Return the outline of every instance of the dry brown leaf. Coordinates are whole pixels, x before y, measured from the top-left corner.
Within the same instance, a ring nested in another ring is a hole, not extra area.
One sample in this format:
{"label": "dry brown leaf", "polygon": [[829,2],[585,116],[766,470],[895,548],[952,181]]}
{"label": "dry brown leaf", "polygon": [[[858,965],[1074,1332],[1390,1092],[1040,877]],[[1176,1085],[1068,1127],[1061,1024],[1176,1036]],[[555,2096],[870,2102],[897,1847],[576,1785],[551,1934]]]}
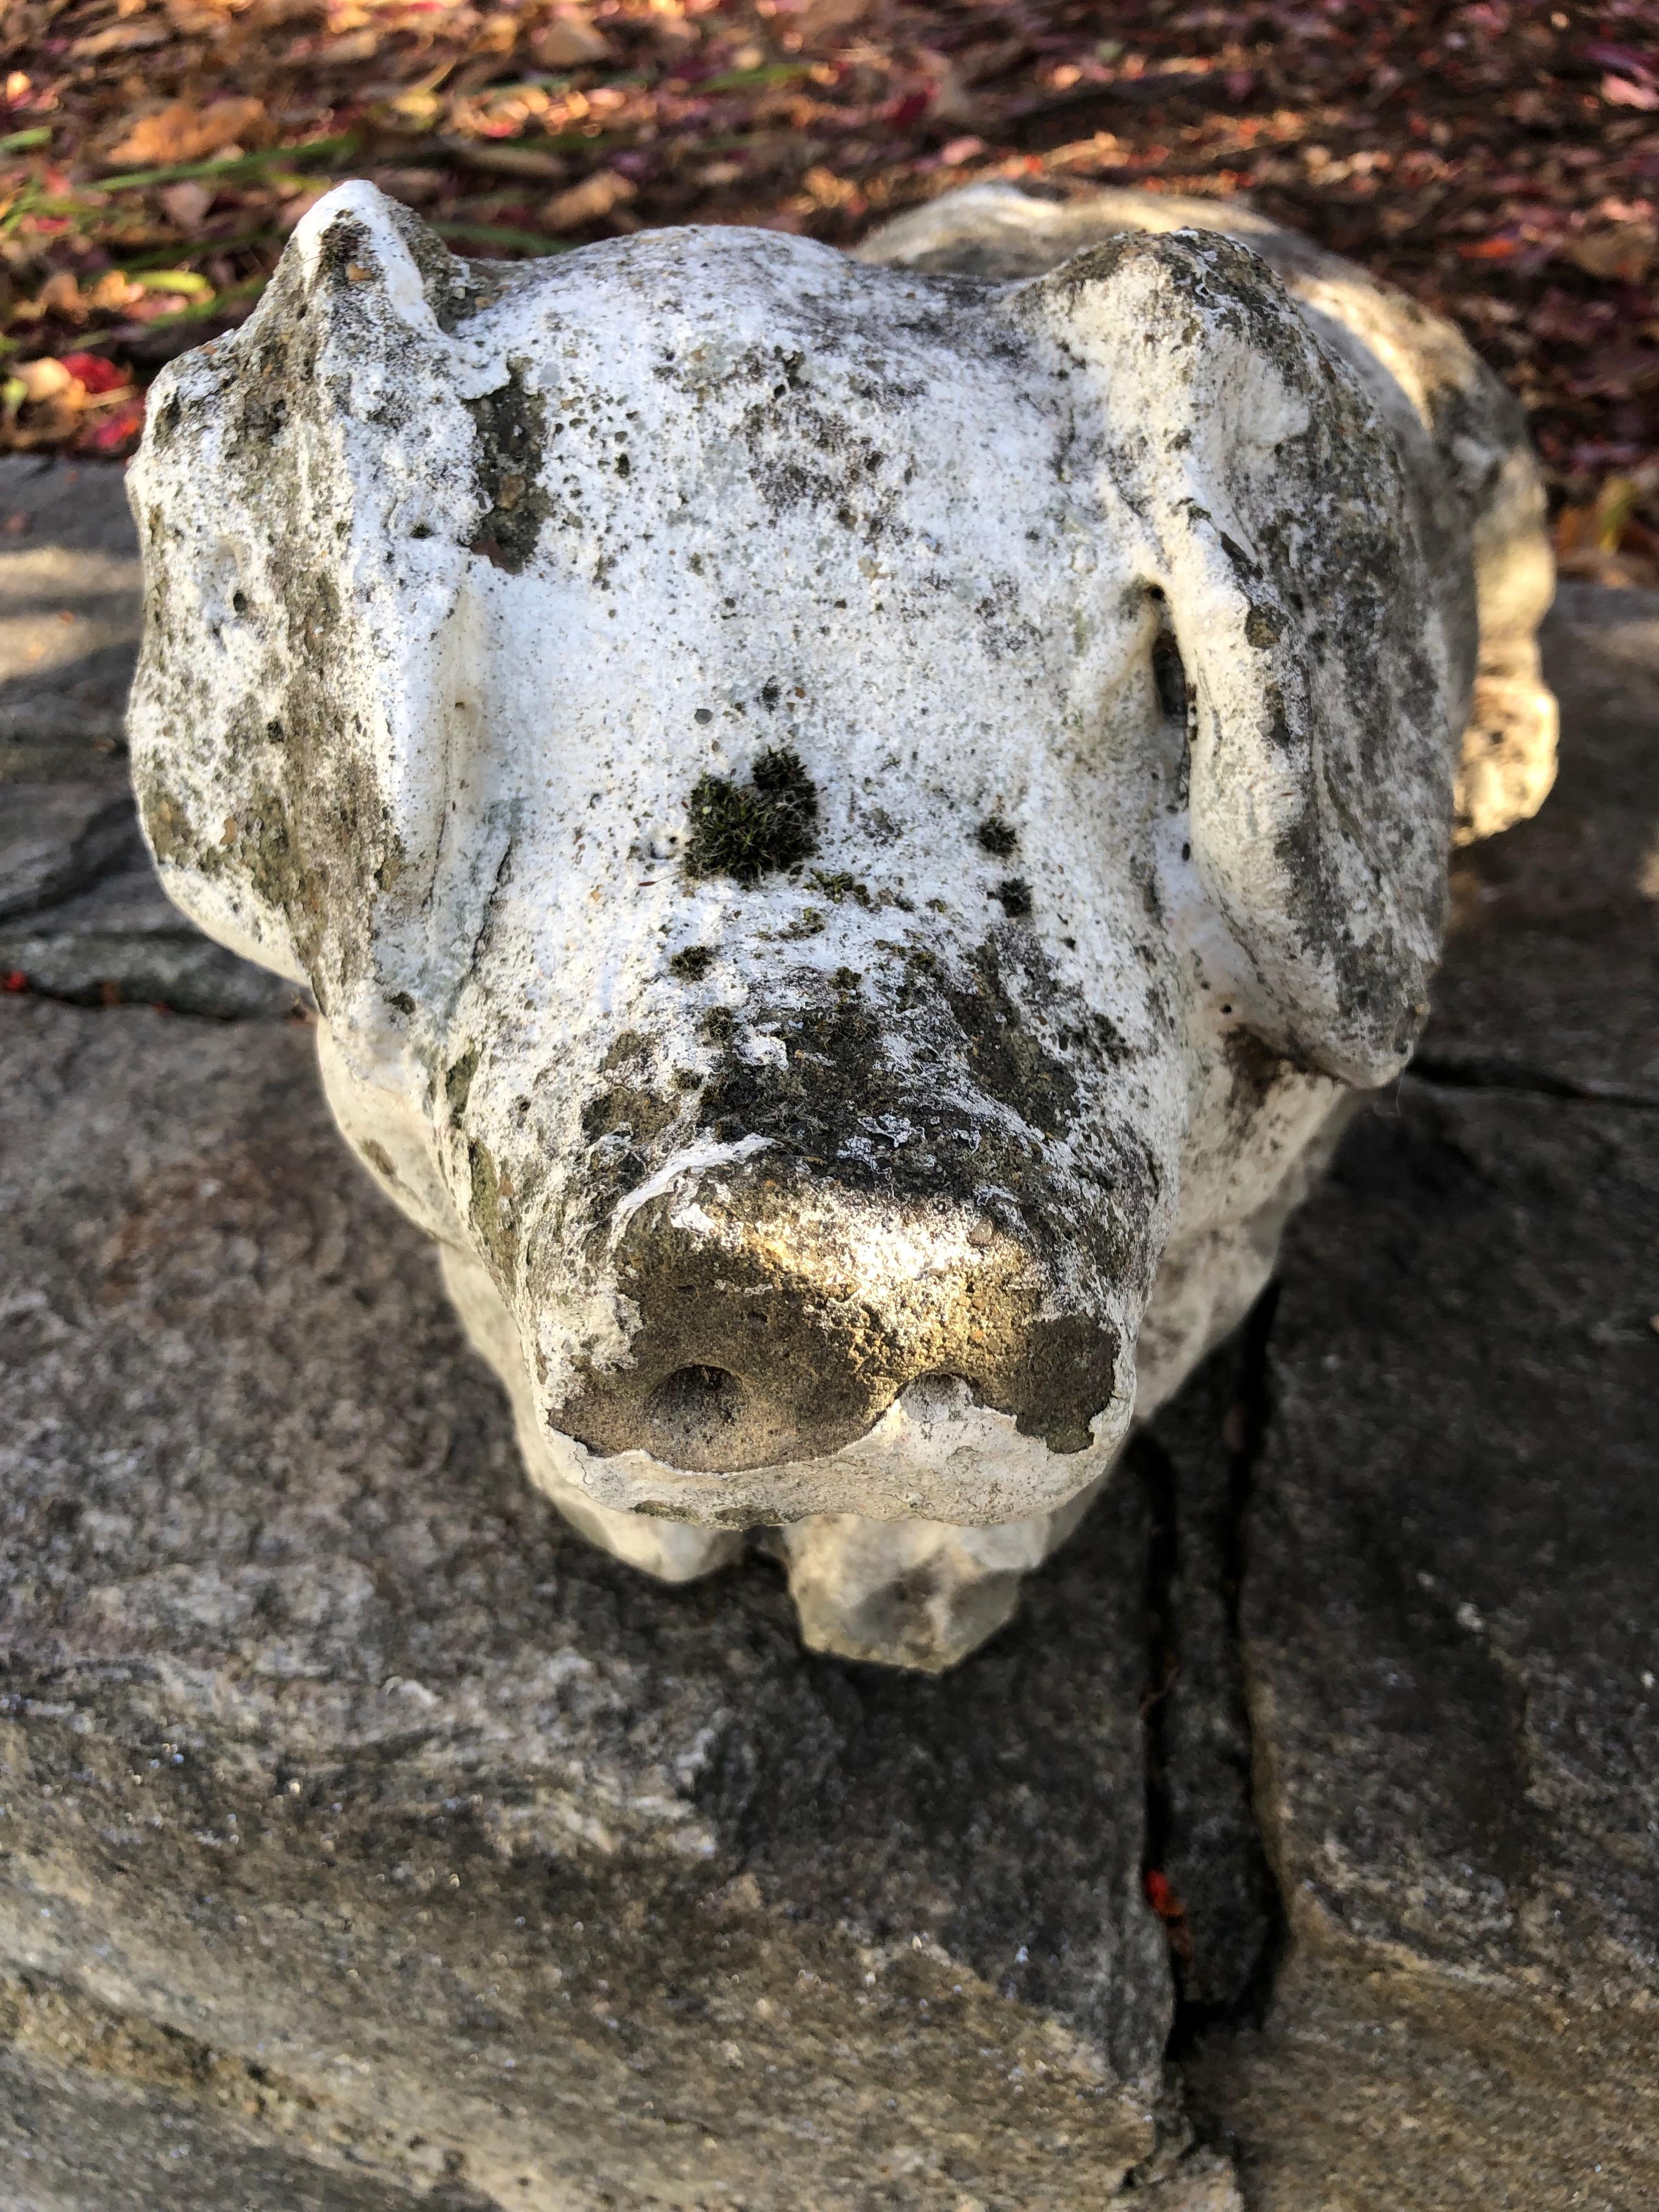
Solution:
{"label": "dry brown leaf", "polygon": [[99,277],[84,295],[85,304],[92,309],[112,310],[129,306],[143,298],[143,288],[134,283],[118,270],[109,270]]}
{"label": "dry brown leaf", "polygon": [[215,196],[210,188],[196,180],[188,180],[167,188],[160,193],[161,203],[170,222],[186,233],[193,232],[207,215]]}
{"label": "dry brown leaf", "polygon": [[143,21],[119,22],[100,32],[75,40],[71,52],[77,58],[95,58],[109,53],[145,48],[165,44],[171,33],[166,26]]}
{"label": "dry brown leaf", "polygon": [[65,270],[54,272],[44,284],[39,295],[39,302],[42,310],[77,320],[83,318],[87,311],[87,303],[81,295],[76,277],[73,271]]}
{"label": "dry brown leaf", "polygon": [[472,168],[556,182],[568,173],[570,164],[561,156],[534,147],[457,137],[447,137],[439,142],[445,150],[454,153]]}
{"label": "dry brown leaf", "polygon": [[815,166],[806,172],[803,183],[811,204],[821,207],[844,207],[860,202],[862,197],[856,185],[838,176],[825,166]]}
{"label": "dry brown leaf", "polygon": [[544,68],[559,69],[597,64],[608,57],[609,48],[603,33],[573,10],[562,9],[532,33],[529,45],[536,60]]}
{"label": "dry brown leaf", "polygon": [[1659,234],[1650,223],[1632,222],[1571,237],[1563,247],[1564,257],[1585,273],[1601,279],[1641,283],[1659,252]]}
{"label": "dry brown leaf", "polygon": [[58,398],[70,392],[76,380],[59,359],[48,356],[21,363],[13,373],[23,386],[26,401],[32,404]]}
{"label": "dry brown leaf", "polygon": [[599,220],[636,196],[636,188],[629,179],[605,168],[549,200],[543,210],[543,220],[556,231],[578,227]]}
{"label": "dry brown leaf", "polygon": [[318,49],[313,58],[315,64],[324,67],[335,67],[356,64],[374,58],[380,46],[380,33],[371,27],[350,32],[331,41]]}
{"label": "dry brown leaf", "polygon": [[831,31],[847,29],[860,22],[872,12],[873,0],[811,0],[811,3],[800,19],[801,27],[808,38],[816,38]]}
{"label": "dry brown leaf", "polygon": [[112,163],[136,167],[158,167],[205,159],[237,143],[244,143],[265,123],[264,104],[254,97],[217,100],[201,108],[186,100],[177,100],[138,119],[125,136],[110,149],[107,158]]}
{"label": "dry brown leaf", "polygon": [[372,180],[380,190],[404,204],[413,206],[423,204],[439,196],[443,187],[443,179],[434,171],[416,167],[385,167],[372,172]]}

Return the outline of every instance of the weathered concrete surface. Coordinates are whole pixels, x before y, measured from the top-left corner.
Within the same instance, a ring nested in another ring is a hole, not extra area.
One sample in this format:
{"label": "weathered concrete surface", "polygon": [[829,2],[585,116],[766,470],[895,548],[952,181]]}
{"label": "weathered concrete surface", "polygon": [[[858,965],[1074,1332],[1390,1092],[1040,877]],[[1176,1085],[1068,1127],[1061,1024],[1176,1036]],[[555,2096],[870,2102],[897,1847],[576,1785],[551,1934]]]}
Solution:
{"label": "weathered concrete surface", "polygon": [[[15,1000],[1,1006],[0,1231],[8,1358],[0,1379],[6,1508],[0,1641],[7,1655],[0,1964],[40,1985],[20,2066],[68,2068],[86,2110],[130,2111],[133,2083],[153,2085],[152,2136],[180,2098],[220,2159],[314,2160],[318,2203],[396,2203],[450,2171],[484,2205],[1076,2206],[1108,2199],[1129,2166],[1151,2154],[1170,1994],[1162,1935],[1140,1899],[1146,1516],[1127,1486],[1033,1585],[1022,1624],[943,1684],[803,1656],[777,1570],[757,1559],[705,1587],[665,1593],[580,1541],[525,1486],[498,1390],[464,1348],[427,1246],[370,1188],[330,1126],[300,1025],[216,1025]],[[191,2072],[237,2069],[302,2120],[278,2124]],[[173,2075],[112,2056],[93,2014],[144,2047],[182,2037]],[[349,2163],[393,2194],[329,2196]],[[137,2178],[112,2203],[179,2203]],[[41,2203],[106,2203],[61,2178]]]}
{"label": "weathered concrete surface", "polygon": [[1289,1919],[1289,1953],[1262,2029],[1201,2037],[1187,2068],[1209,2125],[1237,2149],[1252,2212],[1647,2209],[1659,2198],[1659,1115],[1641,1103],[1659,1022],[1647,860],[1659,823],[1658,624],[1626,594],[1573,594],[1553,639],[1563,707],[1563,776],[1547,816],[1495,851],[1460,864],[1465,911],[1424,1054],[1461,1087],[1409,1079],[1352,1131],[1332,1179],[1287,1237],[1267,1376],[1272,1408],[1247,1521],[1243,1649],[1254,1717],[1257,1806]]}

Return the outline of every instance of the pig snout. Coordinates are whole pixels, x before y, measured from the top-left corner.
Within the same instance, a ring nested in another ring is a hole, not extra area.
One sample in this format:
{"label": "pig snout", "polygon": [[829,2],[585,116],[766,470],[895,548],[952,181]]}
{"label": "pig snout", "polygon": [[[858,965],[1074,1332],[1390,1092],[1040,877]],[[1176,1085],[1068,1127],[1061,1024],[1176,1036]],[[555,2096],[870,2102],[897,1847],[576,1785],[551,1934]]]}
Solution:
{"label": "pig snout", "polygon": [[952,1406],[991,1407],[1060,1454],[1088,1448],[1092,1419],[1113,1401],[1121,1352],[1121,1334],[1108,1322],[1066,1310],[1060,1269],[1020,1223],[971,1203],[860,1188],[754,1141],[720,1149],[748,1157],[702,1167],[695,1151],[623,1203],[612,1230],[616,1286],[638,1315],[628,1365],[587,1376],[548,1416],[555,1426],[600,1455],[641,1449],[672,1468],[717,1474],[828,1457],[866,1434],[902,1395],[945,1413]]}

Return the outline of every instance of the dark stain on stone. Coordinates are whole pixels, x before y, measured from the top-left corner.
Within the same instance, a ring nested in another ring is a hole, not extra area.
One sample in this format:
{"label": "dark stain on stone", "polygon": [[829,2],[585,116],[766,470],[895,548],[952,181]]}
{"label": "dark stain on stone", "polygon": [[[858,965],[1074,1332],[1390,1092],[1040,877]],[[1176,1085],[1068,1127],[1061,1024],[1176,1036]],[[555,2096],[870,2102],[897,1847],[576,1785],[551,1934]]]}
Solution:
{"label": "dark stain on stone", "polygon": [[518,1242],[510,1191],[501,1176],[492,1153],[486,1146],[475,1140],[468,1146],[471,1224],[483,1246],[485,1256],[498,1283],[506,1284],[512,1278]]}
{"label": "dark stain on stone", "polygon": [[679,1103],[660,1099],[647,1089],[623,1083],[595,1094],[584,1107],[581,1118],[582,1133],[590,1145],[607,1137],[620,1135],[644,1143],[657,1136],[683,1109]]}
{"label": "dark stain on stone", "polygon": [[520,573],[530,559],[552,504],[539,483],[545,428],[545,402],[526,386],[527,362],[515,357],[510,363],[507,380],[493,392],[464,403],[474,422],[478,441],[477,480],[486,511],[467,549],[510,573]]}
{"label": "dark stain on stone", "polygon": [[686,873],[693,878],[728,873],[742,884],[752,884],[766,873],[788,869],[810,857],[816,848],[817,788],[797,754],[789,748],[769,748],[757,757],[746,786],[705,772],[693,787],[688,804],[690,829],[685,854]]}
{"label": "dark stain on stone", "polygon": [[1152,664],[1153,680],[1160,709],[1166,720],[1185,726],[1188,719],[1190,689],[1184,663],[1173,632],[1165,626],[1160,629],[1152,646]]}
{"label": "dark stain on stone", "polygon": [[[988,1097],[1015,1112],[1032,1127],[1051,1136],[1066,1133],[1076,1114],[1078,1100],[1075,1079],[1069,1067],[1046,1050],[1033,1033],[1006,983],[1002,948],[988,938],[978,947],[969,967],[967,984],[946,985],[941,993],[965,1042],[972,1077]],[[1046,994],[1044,980],[1036,977],[1037,994]],[[1030,983],[1033,963],[1027,962],[1025,980]]]}
{"label": "dark stain on stone", "polygon": [[445,1088],[452,1117],[458,1120],[465,1109],[472,1080],[479,1061],[479,1053],[477,1046],[471,1046],[449,1066],[445,1078]]}
{"label": "dark stain on stone", "polygon": [[1226,1109],[1229,1121],[1244,1142],[1249,1140],[1263,1109],[1282,1082],[1297,1073],[1296,1064],[1276,1053],[1253,1032],[1240,1028],[1228,1031],[1223,1049],[1231,1083]]}

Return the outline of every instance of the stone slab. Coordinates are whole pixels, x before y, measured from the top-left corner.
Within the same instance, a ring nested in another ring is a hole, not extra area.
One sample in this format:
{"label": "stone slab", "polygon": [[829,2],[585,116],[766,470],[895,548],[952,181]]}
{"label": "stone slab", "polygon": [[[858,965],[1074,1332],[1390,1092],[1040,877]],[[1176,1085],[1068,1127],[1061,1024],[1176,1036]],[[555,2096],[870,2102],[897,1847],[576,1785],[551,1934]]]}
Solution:
{"label": "stone slab", "polygon": [[[0,2144],[6,2151],[3,2201],[9,2212],[132,2212],[165,2203],[173,2212],[411,2212],[414,2206],[461,2209],[481,2201],[463,2192],[411,2193],[331,2161],[314,2136],[292,2147],[272,2142],[204,2103],[195,2083],[182,2089],[46,2062],[32,2063],[13,2047],[0,2047]],[[250,2081],[251,2101],[263,2094],[261,2085]]]}
{"label": "stone slab", "polygon": [[[228,1018],[281,1018],[304,1010],[309,995],[213,943],[168,901],[137,839],[130,799],[123,793],[115,801],[137,849],[134,866],[113,871],[66,899],[0,919],[0,975],[22,979],[20,988],[77,1004],[144,1004],[181,1013]],[[13,786],[0,803],[15,803],[22,787]]]}
{"label": "stone slab", "polygon": [[1243,1609],[1261,1814],[1288,1917],[1291,1953],[1263,2032],[1217,2039],[1193,2063],[1202,2098],[1243,2153],[1248,2202],[1264,2211],[1563,2206],[1634,2212],[1659,2198],[1659,1113],[1511,1092],[1453,1091],[1409,1081],[1352,1133],[1329,1183],[1291,1230],[1272,1343],[1273,1416],[1256,1474]]}
{"label": "stone slab", "polygon": [[142,572],[120,467],[13,456],[0,458],[0,782],[124,774],[125,701],[142,623]]}
{"label": "stone slab", "polygon": [[1451,934],[1445,963],[1432,991],[1434,1013],[1414,1062],[1419,1072],[1449,1079],[1536,1086],[1565,1094],[1659,1103],[1659,595],[1565,582],[1542,634],[1546,675],[1559,696],[1562,725],[1558,783],[1539,815],[1494,840],[1465,848],[1453,858]]}
{"label": "stone slab", "polygon": [[[1267,1381],[1271,1417],[1237,1510],[1244,1559],[1242,1660],[1250,1693],[1256,1804],[1289,1925],[1265,2021],[1200,2032],[1183,2063],[1205,2125],[1237,2150],[1251,2212],[1489,2212],[1489,2207],[1630,2212],[1659,2201],[1659,1114],[1652,1109],[1659,1011],[1649,859],[1659,833],[1659,599],[1571,586],[1552,621],[1548,659],[1563,702],[1561,782],[1539,818],[1456,861],[1456,922],[1417,1075],[1364,1115],[1284,1248]],[[1237,1465],[1218,1435],[1200,1488]]]}
{"label": "stone slab", "polygon": [[136,538],[118,467],[0,458],[0,973],[21,988],[78,1003],[137,1002],[222,1018],[283,1015],[302,994],[207,939],[163,895],[136,825],[122,723],[141,624],[142,583]]}
{"label": "stone slab", "polygon": [[[1146,1508],[1135,1485],[1121,1486],[1034,1585],[1019,1624],[942,1682],[804,1656],[777,1570],[759,1557],[705,1584],[665,1592],[583,1545],[524,1484],[501,1394],[463,1346],[428,1248],[368,1186],[320,1105],[307,1031],[297,1024],[205,1024],[23,999],[0,1003],[7,1084],[0,1091],[3,1684],[0,1966],[51,1999],[261,2069],[386,2190],[425,2191],[432,2146],[486,2205],[1004,2208],[1101,2203],[1170,2137],[1159,2100],[1171,1992],[1163,1934],[1141,1899]],[[252,2118],[255,2149],[301,2154]]]}

